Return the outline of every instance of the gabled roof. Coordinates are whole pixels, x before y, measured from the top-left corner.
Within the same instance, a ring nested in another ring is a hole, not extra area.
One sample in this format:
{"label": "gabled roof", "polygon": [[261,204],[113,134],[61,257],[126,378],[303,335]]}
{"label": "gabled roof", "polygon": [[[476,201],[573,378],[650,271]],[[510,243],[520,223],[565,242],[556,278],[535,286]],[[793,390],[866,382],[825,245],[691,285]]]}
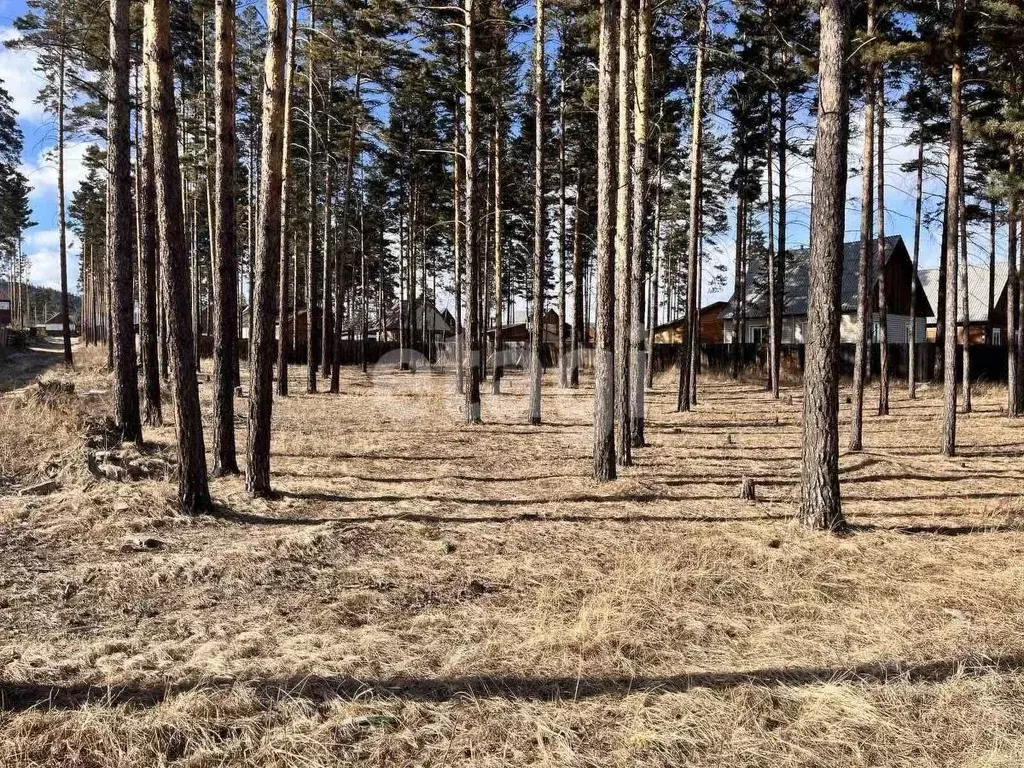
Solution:
{"label": "gabled roof", "polygon": [[[969,296],[969,322],[987,322],[989,317],[988,294],[990,269],[988,265],[977,265],[969,264],[967,280]],[[938,307],[939,275],[939,268],[919,271],[921,284],[929,301],[933,307]],[[993,303],[993,310],[998,303],[1007,283],[1008,267],[1005,261],[996,262],[994,274],[995,279]],[[958,289],[957,312],[957,323],[964,323],[964,318],[962,299],[959,294],[962,289],[962,277]]]}
{"label": "gabled roof", "polygon": [[[54,314],[43,323],[43,325],[62,325],[63,323],[64,314],[62,312],[58,312]],[[70,324],[73,325],[74,321],[70,319]]]}
{"label": "gabled roof", "polygon": [[[783,316],[805,315],[807,311],[809,276],[808,272],[809,248],[787,251],[783,297],[784,301]],[[843,244],[843,266],[841,292],[841,311],[846,312],[856,311],[860,265],[860,239]],[[767,315],[769,290],[767,268],[763,261],[752,259],[747,272],[747,315],[754,317]],[[905,250],[901,235],[893,235],[885,238],[884,263],[887,264],[900,247]],[[720,315],[724,319],[732,319],[735,308],[735,291]],[[869,246],[872,266],[875,260],[876,240],[872,240]],[[873,268],[874,280],[877,281],[877,270]]]}
{"label": "gabled roof", "polygon": [[[434,305],[431,313],[431,304],[427,304],[426,326],[428,330],[436,332],[454,333],[454,319],[446,309],[443,313]],[[405,314],[408,310],[408,300],[393,303],[386,313],[384,327],[389,331],[398,329],[400,313]],[[414,306],[415,323],[417,330],[421,326],[423,318],[424,297],[419,296],[415,298]]]}

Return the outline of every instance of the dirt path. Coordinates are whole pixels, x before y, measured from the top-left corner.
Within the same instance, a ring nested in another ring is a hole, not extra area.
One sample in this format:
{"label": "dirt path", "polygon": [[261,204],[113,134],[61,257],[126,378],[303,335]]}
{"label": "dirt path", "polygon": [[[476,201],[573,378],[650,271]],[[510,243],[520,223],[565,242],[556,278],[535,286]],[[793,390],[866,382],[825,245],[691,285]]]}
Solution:
{"label": "dirt path", "polygon": [[30,346],[26,349],[0,348],[0,392],[11,391],[25,386],[47,372],[63,365],[63,350],[60,340],[47,337],[33,339]]}

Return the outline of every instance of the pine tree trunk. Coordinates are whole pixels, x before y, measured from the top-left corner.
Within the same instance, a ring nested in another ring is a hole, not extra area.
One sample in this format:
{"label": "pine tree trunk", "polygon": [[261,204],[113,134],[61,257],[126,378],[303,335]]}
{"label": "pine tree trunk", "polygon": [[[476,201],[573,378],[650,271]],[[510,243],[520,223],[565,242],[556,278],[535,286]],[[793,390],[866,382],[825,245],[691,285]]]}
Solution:
{"label": "pine tree trunk", "polygon": [[[314,126],[314,105],[315,101],[314,78],[314,40],[316,32],[315,21],[315,2],[311,2],[310,8],[309,29],[307,37],[307,67],[306,71],[307,83],[307,156],[308,160],[307,185],[307,213],[308,217],[305,279],[306,314],[306,393],[311,394],[317,392],[317,358],[314,352],[316,333],[317,301],[315,275],[316,247],[316,134]],[[325,101],[324,109],[329,108]]]}
{"label": "pine tree trunk", "polygon": [[800,520],[811,528],[834,531],[846,527],[841,505],[839,478],[838,389],[839,365],[840,289],[842,281],[847,149],[849,127],[848,54],[850,0],[822,0],[820,10],[819,96],[817,134],[812,182],[816,207],[812,209],[806,354]]}
{"label": "pine tree trunk", "polygon": [[989,204],[989,263],[987,309],[985,335],[985,344],[993,345],[993,320],[996,297],[995,292],[995,280],[996,260],[997,224],[996,203],[994,199],[990,199]]}
{"label": "pine tree trunk", "polygon": [[541,424],[541,386],[542,378],[541,351],[543,328],[544,294],[544,268],[547,234],[544,228],[544,187],[543,183],[544,163],[544,0],[536,0],[533,75],[533,92],[535,129],[534,142],[534,199],[532,291],[530,334],[530,377],[529,424],[537,425]]}
{"label": "pine tree trunk", "polygon": [[235,180],[237,156],[235,118],[235,0],[217,0],[215,7],[215,100],[214,111],[216,152],[214,185],[216,248],[215,273],[214,375],[215,396],[214,403],[213,475],[234,474],[238,472],[234,426],[234,404],[235,362],[237,358],[237,299],[236,288],[238,269],[236,233],[236,187]]}
{"label": "pine tree trunk", "polygon": [[560,87],[558,157],[559,167],[559,188],[558,235],[559,265],[557,351],[560,388],[568,388],[568,361],[566,351],[564,331],[566,319],[567,240],[566,197],[566,157],[565,124],[565,82],[563,73]]}
{"label": "pine tree trunk", "polygon": [[139,330],[143,377],[143,423],[148,426],[159,426],[163,424],[158,353],[157,275],[156,270],[157,254],[153,139],[152,102],[152,87],[149,72],[145,70],[141,76],[142,85],[141,116],[143,127],[141,140],[139,168],[139,181],[140,193],[138,203],[139,211],[140,275],[140,319]]}
{"label": "pine tree trunk", "polygon": [[643,447],[645,443],[645,388],[648,351],[647,346],[647,333],[644,325],[643,286],[649,256],[647,231],[648,197],[648,132],[650,44],[651,26],[651,0],[639,0],[636,24],[635,91],[634,106],[632,175],[633,189],[631,275],[630,295],[631,335],[631,375],[630,440],[632,447]]}
{"label": "pine tree trunk", "polygon": [[584,259],[582,249],[582,225],[581,216],[584,209],[583,202],[584,179],[581,165],[577,163],[576,174],[576,195],[574,203],[573,218],[572,268],[573,284],[573,317],[570,356],[569,387],[575,389],[579,388],[580,382],[581,352],[586,340],[586,320],[584,304]]}
{"label": "pine tree trunk", "polygon": [[493,345],[494,367],[492,382],[492,394],[501,394],[501,380],[503,376],[503,361],[504,349],[502,337],[502,320],[503,220],[504,216],[502,206],[502,158],[501,129],[499,117],[495,116],[493,129],[492,148],[494,160],[493,170],[494,256],[494,334]]}
{"label": "pine tree trunk", "polygon": [[950,182],[948,163],[943,198],[943,219],[940,244],[940,260],[938,270],[937,305],[934,309],[936,313],[935,347],[935,356],[934,367],[932,376],[933,380],[944,380],[945,370],[945,332],[946,328],[945,315],[947,302],[946,296],[948,273],[947,255],[948,241],[948,213],[945,209],[945,202],[949,197]]}
{"label": "pine tree trunk", "polygon": [[633,66],[632,61],[633,37],[632,0],[622,0],[620,4],[618,48],[618,112],[617,183],[615,237],[616,282],[615,323],[617,333],[615,339],[615,375],[616,417],[618,424],[617,461],[620,466],[632,466],[630,431],[630,369],[632,325],[630,297],[631,293],[631,202],[632,186],[630,153]]}
{"label": "pine tree trunk", "polygon": [[249,410],[249,431],[247,449],[246,488],[252,496],[265,497],[271,495],[270,474],[270,455],[275,323],[275,296],[277,289],[281,243],[281,196],[283,172],[283,136],[286,117],[285,102],[285,52],[288,29],[286,0],[268,0],[267,17],[267,50],[265,59],[263,95],[260,200],[257,232],[253,356]]}
{"label": "pine tree trunk", "polygon": [[[956,369],[957,333],[957,300],[958,276],[957,261],[962,175],[962,99],[961,88],[963,73],[963,49],[962,45],[963,29],[964,0],[956,0],[954,7],[953,64],[951,78],[949,171],[949,180],[946,201],[946,247],[945,254],[947,265],[946,277],[944,359],[944,397],[943,420],[940,448],[942,454],[951,457],[956,454],[956,414],[957,402]],[[965,324],[964,335],[966,343],[968,330]]]}
{"label": "pine tree trunk", "polygon": [[[465,335],[462,322],[463,292],[463,263],[464,227],[461,220],[463,203],[462,188],[462,171],[464,164],[460,154],[460,137],[461,127],[459,117],[459,102],[457,96],[453,112],[453,229],[454,253],[455,333],[454,337],[456,380],[456,393],[465,395],[464,376],[464,347]],[[500,317],[501,296],[499,290],[498,303],[498,313]],[[496,371],[495,379],[499,378]]]}
{"label": "pine tree trunk", "polygon": [[[1007,413],[1012,418],[1018,418],[1022,412],[1022,404],[1019,396],[1020,384],[1019,380],[1018,337],[1020,333],[1020,283],[1016,264],[1018,247],[1019,199],[1016,190],[1011,190],[1009,196],[1009,208],[1007,216],[1007,323],[1006,336],[1008,381],[1007,390]],[[1017,171],[1017,149],[1015,145],[1010,147],[1009,164],[1009,176],[1014,177]]]}
{"label": "pine tree trunk", "polygon": [[652,226],[653,260],[652,279],[650,305],[650,320],[647,343],[648,353],[645,385],[647,389],[653,389],[654,375],[653,362],[654,358],[655,330],[658,324],[660,305],[660,280],[662,255],[661,238],[662,163],[662,145],[661,120],[659,119],[658,137],[656,155],[655,197]]}
{"label": "pine tree trunk", "polygon": [[[861,206],[859,263],[857,305],[857,332],[851,412],[851,431],[848,450],[859,451],[863,449],[863,410],[865,379],[865,368],[870,366],[869,328],[871,321],[870,303],[871,277],[871,250],[874,197],[874,115],[876,78],[873,64],[869,62],[866,77],[866,88],[863,129],[863,143],[861,169]],[[875,0],[868,0],[867,37],[871,38],[874,33],[875,9]]]}
{"label": "pine tree trunk", "polygon": [[[333,229],[334,199],[331,153],[331,126],[330,103],[325,105],[324,143],[325,147],[324,173],[325,193],[322,253],[322,305],[320,350],[319,365],[323,379],[329,379],[333,354],[333,332],[334,318],[333,297],[335,274],[331,236]],[[328,94],[334,87],[333,67],[329,61],[327,83]]]}
{"label": "pine tree trunk", "polygon": [[[68,288],[65,189],[65,96],[66,66],[64,45],[62,40],[58,55],[57,112],[57,206],[60,268],[63,353],[64,363],[68,366],[73,366],[70,326],[70,308]],[[62,4],[60,14],[61,33],[63,39],[64,13]]]}
{"label": "pine tree trunk", "polygon": [[475,0],[464,0],[465,114],[465,199],[465,217],[467,272],[467,331],[468,375],[465,390],[465,420],[470,423],[481,423],[480,383],[482,378],[481,367],[479,302],[480,286],[478,203],[476,149],[477,134],[476,77],[476,15]]}
{"label": "pine tree trunk", "polygon": [[884,168],[885,155],[884,148],[885,102],[884,73],[880,68],[876,93],[877,137],[877,191],[875,205],[877,220],[876,242],[878,285],[878,316],[880,361],[878,415],[883,416],[889,415],[889,382],[890,376],[888,346],[888,301],[886,288],[885,267],[886,245],[885,241]]}
{"label": "pine tree trunk", "polygon": [[169,0],[146,0],[146,64],[152,88],[152,114],[157,227],[168,332],[168,358],[173,359],[171,388],[174,398],[178,469],[178,497],[184,511],[189,514],[211,507],[206,470],[206,461],[198,387],[194,367],[195,341],[190,320],[189,282],[175,278],[187,273],[187,266],[177,139],[177,117],[174,96],[173,60],[170,45]]}
{"label": "pine tree trunk", "polygon": [[917,292],[923,193],[924,143],[923,126],[918,125],[919,137],[917,164],[917,175],[915,201],[914,235],[913,250],[913,265],[911,285],[911,296],[910,319],[911,335],[908,348],[908,394],[910,399],[916,399],[917,336]]}
{"label": "pine tree trunk", "polygon": [[597,280],[594,364],[595,377],[594,432],[594,477],[599,483],[616,478],[614,421],[615,384],[614,380],[615,298],[614,278],[615,272],[615,254],[612,234],[614,211],[612,156],[613,152],[613,133],[612,112],[615,96],[614,54],[615,0],[601,0],[600,11],[597,132],[597,233],[596,258]]}
{"label": "pine tree trunk", "polygon": [[131,241],[132,225],[130,142],[129,53],[129,0],[111,0],[109,5],[110,15],[110,35],[107,122],[108,149],[107,158],[110,187],[110,228],[107,234],[113,299],[114,417],[123,441],[142,443],[134,321],[134,260]]}
{"label": "pine tree trunk", "polygon": [[297,25],[297,14],[298,0],[291,0],[291,9],[286,59],[285,90],[281,186],[280,199],[280,239],[277,319],[278,327],[277,352],[277,376],[276,393],[280,396],[288,396],[288,366],[291,356],[291,340],[292,330],[288,328],[289,308],[295,297],[289,297],[288,283],[290,243],[290,207],[292,120],[293,86],[296,53],[295,48]]}
{"label": "pine tree trunk", "polygon": [[962,155],[961,149],[960,182],[959,219],[960,233],[958,253],[959,252],[961,280],[960,294],[963,317],[962,364],[962,376],[961,380],[962,388],[963,412],[968,414],[972,412],[970,349],[971,342],[970,335],[970,328],[972,320],[970,309],[968,246],[964,174]]}
{"label": "pine tree trunk", "polygon": [[344,327],[344,317],[343,300],[345,288],[345,269],[349,238],[349,215],[351,204],[353,180],[359,128],[358,111],[361,100],[361,71],[357,58],[354,94],[354,100],[357,105],[350,123],[342,203],[339,248],[334,264],[335,312],[331,359],[330,393],[335,394],[340,393],[340,352],[341,338]]}
{"label": "pine tree trunk", "polygon": [[698,252],[700,237],[699,229],[700,225],[699,212],[700,197],[701,159],[700,151],[703,122],[702,102],[703,98],[703,77],[708,7],[706,1],[702,0],[695,69],[690,154],[689,215],[686,312],[688,330],[684,339],[677,404],[677,411],[689,411],[691,407],[691,382],[693,362],[693,345],[699,343],[694,337],[694,329],[699,321],[696,317],[698,300]]}
{"label": "pine tree trunk", "polygon": [[778,190],[778,243],[775,253],[775,291],[773,299],[775,307],[775,327],[771,339],[772,348],[770,352],[772,392],[774,398],[778,399],[781,383],[781,353],[785,308],[785,280],[787,252],[787,205],[788,109],[788,93],[783,89],[779,95],[779,136],[778,155],[779,167]]}
{"label": "pine tree trunk", "polygon": [[[731,343],[731,377],[735,380],[739,378],[741,341],[739,330],[739,312],[741,300],[740,296],[742,261],[742,244],[744,236],[745,214],[746,201],[741,195],[737,200],[735,227],[736,235],[734,265],[734,291],[735,303],[732,309],[733,315],[733,331]],[[745,168],[745,159],[741,157],[738,163],[741,168]],[[771,387],[772,379],[771,367],[769,364],[769,387]],[[773,308],[770,314],[774,314]]]}

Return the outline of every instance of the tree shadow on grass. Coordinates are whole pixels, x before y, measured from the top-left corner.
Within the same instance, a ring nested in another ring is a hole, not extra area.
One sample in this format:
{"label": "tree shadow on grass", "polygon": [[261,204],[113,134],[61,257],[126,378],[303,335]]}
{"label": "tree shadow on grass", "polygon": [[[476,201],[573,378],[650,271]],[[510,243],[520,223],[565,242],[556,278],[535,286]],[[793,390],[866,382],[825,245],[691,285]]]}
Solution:
{"label": "tree shadow on grass", "polygon": [[745,687],[779,688],[843,683],[855,685],[940,684],[957,678],[1016,673],[1024,670],[1024,653],[1013,653],[988,658],[973,656],[918,662],[887,660],[856,665],[780,667],[741,671],[699,672],[662,676],[555,676],[487,675],[438,678],[427,677],[359,678],[344,676],[310,676],[214,683],[185,680],[159,685],[48,684],[20,682],[0,682],[0,711],[19,712],[30,710],[72,710],[88,704],[103,707],[150,708],[185,692],[226,693],[236,687],[251,690],[265,707],[286,699],[320,703],[338,699],[369,698],[441,703],[463,698],[569,702],[602,696],[620,698],[634,693],[679,694],[699,688],[723,691]]}

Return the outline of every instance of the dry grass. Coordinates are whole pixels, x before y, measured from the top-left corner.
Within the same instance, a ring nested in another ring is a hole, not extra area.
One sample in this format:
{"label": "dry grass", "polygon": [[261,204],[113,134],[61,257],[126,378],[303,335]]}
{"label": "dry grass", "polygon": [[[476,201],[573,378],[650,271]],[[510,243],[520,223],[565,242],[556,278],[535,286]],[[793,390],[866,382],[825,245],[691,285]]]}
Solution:
{"label": "dry grass", "polygon": [[[543,427],[525,426],[525,380],[512,376],[501,398],[484,396],[484,426],[465,426],[444,376],[345,371],[342,396],[296,394],[275,404],[274,480],[281,499],[252,502],[237,477],[213,481],[219,516],[187,520],[173,514],[168,483],[103,483],[72,467],[60,492],[40,498],[0,497],[0,766],[82,766],[441,766],[1019,766],[1024,757],[1024,528],[1020,523],[1021,429],[999,414],[1000,390],[978,392],[975,413],[961,420],[961,458],[937,458],[939,400],[934,389],[914,403],[894,388],[892,417],[867,419],[866,452],[842,457],[846,511],[858,530],[848,539],[808,533],[790,524],[798,489],[801,392],[791,388],[775,403],[754,385],[708,380],[696,413],[675,414],[669,378],[650,397],[649,445],[617,482],[601,487],[589,481],[592,390],[560,391],[547,379]],[[20,423],[75,434],[75,414],[106,406],[100,397],[43,421],[43,412]],[[735,498],[743,475],[758,480],[758,504]],[[157,450],[171,445],[172,428],[147,431]],[[294,370],[292,392],[301,392],[304,377]]]}

